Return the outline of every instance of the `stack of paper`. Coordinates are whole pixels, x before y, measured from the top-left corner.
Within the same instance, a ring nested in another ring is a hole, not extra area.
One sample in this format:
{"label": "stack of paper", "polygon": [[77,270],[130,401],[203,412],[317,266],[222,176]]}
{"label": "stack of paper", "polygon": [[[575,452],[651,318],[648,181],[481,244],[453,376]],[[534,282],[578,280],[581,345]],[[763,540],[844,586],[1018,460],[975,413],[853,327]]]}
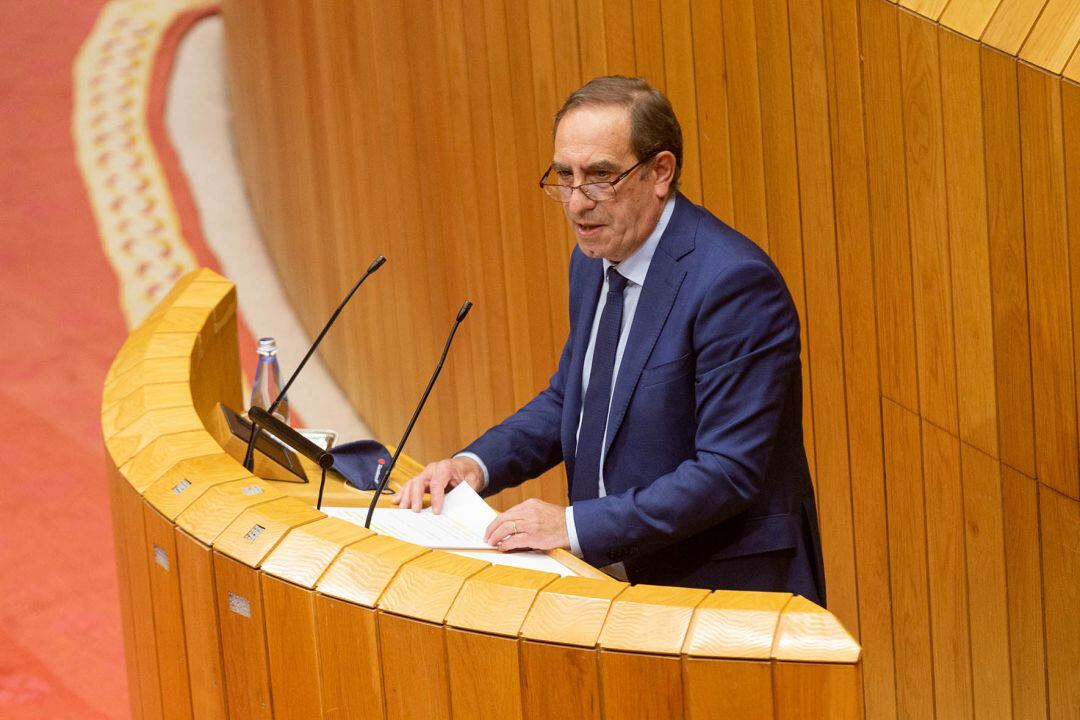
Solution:
{"label": "stack of paper", "polygon": [[[466,483],[462,483],[445,495],[441,513],[436,515],[429,507],[417,513],[407,509],[375,508],[370,527],[378,533],[392,536],[403,541],[435,549],[462,551],[457,553],[496,564],[504,564],[567,575],[575,575],[571,570],[542,552],[535,551],[502,553],[483,540],[487,527],[498,514]],[[328,515],[360,525],[365,524],[367,508],[324,507],[323,511]]]}

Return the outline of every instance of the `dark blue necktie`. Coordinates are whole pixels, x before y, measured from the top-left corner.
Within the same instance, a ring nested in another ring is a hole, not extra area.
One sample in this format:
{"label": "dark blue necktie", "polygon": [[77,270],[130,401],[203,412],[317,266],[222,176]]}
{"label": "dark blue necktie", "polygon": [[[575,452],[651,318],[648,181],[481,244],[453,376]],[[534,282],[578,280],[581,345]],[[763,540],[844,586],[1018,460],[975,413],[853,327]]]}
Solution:
{"label": "dark blue necktie", "polygon": [[607,272],[608,290],[595,341],[589,381],[584,401],[581,425],[579,430],[573,482],[573,499],[579,500],[598,498],[602,454],[613,382],[613,373],[621,329],[624,301],[623,294],[627,281],[612,265]]}

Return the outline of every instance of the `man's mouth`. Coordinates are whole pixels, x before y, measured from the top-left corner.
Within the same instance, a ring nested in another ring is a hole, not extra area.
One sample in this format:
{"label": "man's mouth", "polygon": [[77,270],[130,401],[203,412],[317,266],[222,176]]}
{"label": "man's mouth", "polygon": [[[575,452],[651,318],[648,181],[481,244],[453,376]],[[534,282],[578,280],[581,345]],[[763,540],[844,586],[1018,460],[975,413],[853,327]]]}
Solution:
{"label": "man's mouth", "polygon": [[578,235],[582,237],[590,237],[598,233],[603,226],[604,225],[598,224],[575,222],[575,229]]}

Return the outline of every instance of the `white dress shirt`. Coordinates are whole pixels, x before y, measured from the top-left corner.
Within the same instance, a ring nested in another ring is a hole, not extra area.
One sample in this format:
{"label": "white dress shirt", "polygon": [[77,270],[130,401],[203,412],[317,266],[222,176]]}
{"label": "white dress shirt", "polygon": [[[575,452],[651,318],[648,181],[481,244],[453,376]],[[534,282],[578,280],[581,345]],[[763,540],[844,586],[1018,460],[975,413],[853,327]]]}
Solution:
{"label": "white dress shirt", "polygon": [[[604,258],[603,263],[604,277],[593,321],[589,340],[583,362],[582,391],[582,406],[579,410],[578,432],[580,432],[584,401],[587,393],[596,338],[601,317],[606,303],[607,291],[607,269],[615,265],[622,276],[628,281],[623,293],[623,314],[612,376],[614,380],[612,390],[618,381],[619,370],[643,285],[656,249],[673,213],[675,202],[674,197],[668,199],[656,226],[641,246],[632,254],[617,265]],[[571,552],[580,558],[582,554],[575,526],[572,505],[566,508],[566,522]],[[484,478],[483,487],[486,488],[489,482],[488,469],[483,460],[473,453],[460,453],[455,457],[469,457],[480,465]],[[606,493],[603,471],[604,457],[602,447],[601,452],[598,497],[604,497]],[[608,568],[621,575],[621,562]]]}

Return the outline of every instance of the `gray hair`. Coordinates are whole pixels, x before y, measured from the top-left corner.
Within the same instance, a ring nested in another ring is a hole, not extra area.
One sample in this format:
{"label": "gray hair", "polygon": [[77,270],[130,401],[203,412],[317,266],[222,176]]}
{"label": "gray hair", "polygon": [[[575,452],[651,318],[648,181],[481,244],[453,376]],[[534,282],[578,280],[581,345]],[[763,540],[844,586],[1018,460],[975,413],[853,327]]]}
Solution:
{"label": "gray hair", "polygon": [[683,146],[681,126],[668,99],[644,79],[621,76],[604,76],[595,78],[570,94],[555,116],[552,132],[554,136],[563,117],[572,110],[583,107],[614,106],[628,108],[631,116],[630,143],[633,152],[639,161],[663,151],[669,151],[674,155],[676,163],[669,195],[676,192],[681,171]]}

